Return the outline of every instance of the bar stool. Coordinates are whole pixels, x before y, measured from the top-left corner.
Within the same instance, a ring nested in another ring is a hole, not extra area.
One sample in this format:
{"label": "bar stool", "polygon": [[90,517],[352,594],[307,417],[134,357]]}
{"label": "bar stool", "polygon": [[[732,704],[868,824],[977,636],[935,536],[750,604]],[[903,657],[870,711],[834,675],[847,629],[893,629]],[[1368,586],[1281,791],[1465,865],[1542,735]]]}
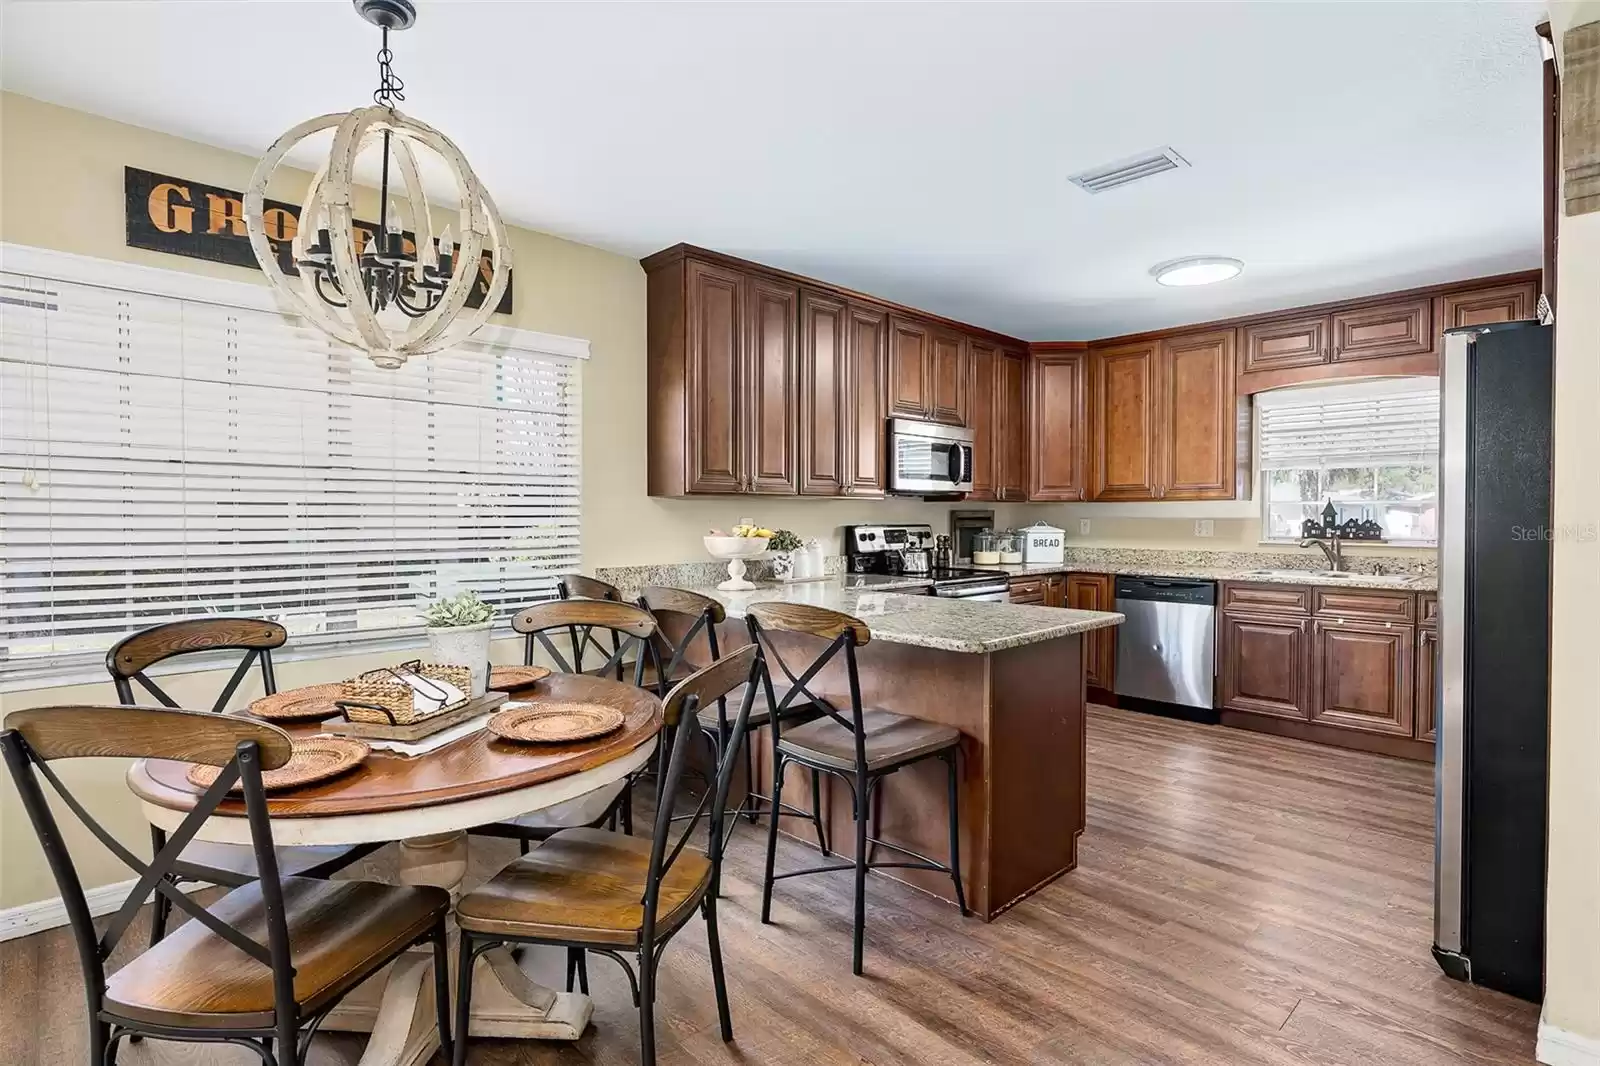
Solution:
{"label": "bar stool", "polygon": [[[761,921],[769,925],[774,880],[816,873],[853,870],[855,875],[852,971],[859,976],[863,969],[866,873],[870,869],[898,868],[950,873],[962,916],[968,913],[959,868],[958,791],[959,731],[952,727],[862,706],[855,648],[871,641],[869,626],[855,617],[820,607],[782,603],[752,604],[747,613],[748,628],[769,666],[775,664],[792,686],[780,700],[769,688],[768,699],[774,709],[771,733],[773,764],[772,807],[779,807],[785,767],[794,763],[839,778],[850,788],[855,832],[855,861],[774,874],[778,821],[770,819],[764,877]],[[930,758],[942,759],[947,765],[950,859],[948,865],[868,834],[873,791],[884,778],[905,767]],[[843,712],[808,687],[826,666],[843,654],[850,704]],[[827,641],[819,654],[797,675],[771,640],[778,631]],[[806,698],[822,711],[822,718],[785,730],[783,716],[793,701]],[[868,846],[888,848],[917,861],[870,862]]]}

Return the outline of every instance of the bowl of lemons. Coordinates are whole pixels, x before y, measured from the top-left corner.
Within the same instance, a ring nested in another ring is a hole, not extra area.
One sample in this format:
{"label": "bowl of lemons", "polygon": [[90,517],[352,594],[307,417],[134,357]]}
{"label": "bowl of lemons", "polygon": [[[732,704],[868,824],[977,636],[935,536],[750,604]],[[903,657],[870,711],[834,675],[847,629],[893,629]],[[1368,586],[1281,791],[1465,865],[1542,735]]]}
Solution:
{"label": "bowl of lemons", "polygon": [[721,591],[740,591],[754,589],[756,585],[745,578],[746,560],[757,557],[766,552],[774,531],[748,523],[741,523],[728,532],[713,530],[702,539],[706,549],[713,558],[727,561],[729,578],[716,586]]}

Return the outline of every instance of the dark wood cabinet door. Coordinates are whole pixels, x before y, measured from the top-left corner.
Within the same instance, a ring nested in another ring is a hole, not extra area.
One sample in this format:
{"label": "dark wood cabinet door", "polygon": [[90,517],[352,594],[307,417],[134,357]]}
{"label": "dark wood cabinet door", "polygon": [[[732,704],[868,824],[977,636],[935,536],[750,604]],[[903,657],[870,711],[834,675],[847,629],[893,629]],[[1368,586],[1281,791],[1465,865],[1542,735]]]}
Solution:
{"label": "dark wood cabinet door", "polygon": [[968,425],[969,411],[969,374],[967,368],[967,339],[959,335],[937,330],[931,334],[931,360],[930,373],[931,395],[931,417],[941,422],[964,426]]}
{"label": "dark wood cabinet door", "polygon": [[1000,431],[1002,420],[997,406],[1000,356],[997,346],[974,339],[968,348],[969,394],[969,426],[973,431],[973,483],[968,499],[990,501],[998,499],[998,475],[1003,441]]}
{"label": "dark wood cabinet door", "polygon": [[1428,354],[1434,350],[1436,342],[1432,319],[1433,300],[1430,296],[1340,312],[1332,316],[1332,358],[1334,362]]}
{"label": "dark wood cabinet door", "polygon": [[1044,606],[1056,608],[1063,608],[1067,606],[1066,579],[1064,575],[1050,575],[1045,578],[1044,597]]}
{"label": "dark wood cabinet door", "polygon": [[748,281],[746,383],[748,462],[747,491],[765,494],[793,494],[797,491],[798,465],[797,329],[799,290],[796,285],[754,276]]}
{"label": "dark wood cabinet door", "polygon": [[882,496],[886,489],[885,459],[887,434],[886,419],[889,315],[883,309],[851,302],[849,306],[846,336],[848,348],[848,393],[845,418],[847,467],[845,493],[854,496]]}
{"label": "dark wood cabinet door", "polygon": [[891,315],[889,345],[889,398],[891,415],[918,418],[931,417],[933,404],[931,377],[931,337],[929,329],[921,322]]}
{"label": "dark wood cabinet door", "polygon": [[847,433],[850,366],[848,356],[846,302],[808,289],[801,292],[799,371],[800,435],[799,492],[804,495],[841,495],[850,476]]}
{"label": "dark wood cabinet door", "polygon": [[1235,331],[1227,330],[1168,338],[1162,341],[1158,389],[1162,408],[1156,432],[1161,445],[1161,499],[1232,499],[1237,493]]}
{"label": "dark wood cabinet door", "polygon": [[1090,364],[1090,425],[1093,432],[1091,498],[1095,500],[1152,500],[1160,497],[1156,424],[1158,413],[1158,343],[1153,341],[1092,350]]}
{"label": "dark wood cabinet door", "polygon": [[1316,724],[1409,737],[1413,736],[1414,683],[1412,664],[1416,634],[1414,626],[1319,618],[1313,620],[1313,690],[1310,715]]}
{"label": "dark wood cabinet door", "polygon": [[1436,686],[1438,647],[1438,632],[1430,628],[1422,628],[1417,631],[1415,707],[1415,735],[1420,741],[1437,741],[1437,690]]}
{"label": "dark wood cabinet door", "polygon": [[999,358],[996,387],[994,445],[997,456],[997,478],[996,499],[1019,502],[1027,499],[1028,478],[1027,474],[1029,425],[1027,384],[1028,358],[1025,353],[1002,351]]}
{"label": "dark wood cabinet door", "polygon": [[1018,578],[1011,580],[1009,590],[1009,602],[1015,604],[1045,606],[1046,580],[1042,577]]}
{"label": "dark wood cabinet door", "polygon": [[[1064,606],[1081,610],[1114,611],[1114,583],[1111,575],[1071,573],[1064,577]],[[1090,687],[1113,690],[1116,640],[1116,627],[1090,631],[1084,635],[1084,655],[1087,683]]]}
{"label": "dark wood cabinet door", "polygon": [[1315,365],[1327,361],[1331,354],[1329,336],[1331,321],[1326,315],[1300,319],[1288,319],[1246,326],[1243,331],[1242,350],[1242,373]]}
{"label": "dark wood cabinet door", "polygon": [[1085,478],[1087,443],[1085,387],[1086,358],[1083,352],[1039,354],[1033,362],[1028,500],[1049,502],[1082,501],[1085,497]]}
{"label": "dark wood cabinet door", "polygon": [[690,260],[686,275],[687,329],[684,385],[688,409],[688,493],[736,493],[746,489],[745,419],[742,399],[744,384],[744,276],[737,272]]}
{"label": "dark wood cabinet door", "polygon": [[1309,619],[1224,613],[1220,616],[1221,700],[1223,709],[1301,720],[1309,718],[1307,705],[1310,658]]}
{"label": "dark wood cabinet door", "polygon": [[1442,299],[1442,329],[1533,319],[1537,316],[1538,286],[1534,281],[1445,295]]}

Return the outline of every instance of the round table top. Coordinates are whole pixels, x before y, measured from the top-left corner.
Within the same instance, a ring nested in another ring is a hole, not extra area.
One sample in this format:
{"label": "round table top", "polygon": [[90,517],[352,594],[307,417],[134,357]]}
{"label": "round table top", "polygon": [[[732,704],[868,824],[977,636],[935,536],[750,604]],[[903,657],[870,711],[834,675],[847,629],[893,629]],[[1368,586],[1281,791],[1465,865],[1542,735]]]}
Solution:
{"label": "round table top", "polygon": [[[623,761],[643,745],[652,743],[662,725],[662,704],[653,692],[617,681],[581,675],[555,674],[519,691],[517,699],[530,702],[549,700],[593,702],[617,708],[624,714],[624,726],[600,738],[567,744],[529,745],[506,742],[483,729],[421,756],[407,757],[375,749],[361,766],[327,782],[268,796],[269,811],[275,820],[374,815],[440,805],[458,804],[527,789]],[[147,759],[134,764],[126,781],[145,806],[180,812],[192,810],[203,791],[187,779],[190,763]],[[217,808],[216,816],[244,817],[243,801],[228,798]],[[312,735],[318,731],[318,723],[284,724],[290,735]]]}

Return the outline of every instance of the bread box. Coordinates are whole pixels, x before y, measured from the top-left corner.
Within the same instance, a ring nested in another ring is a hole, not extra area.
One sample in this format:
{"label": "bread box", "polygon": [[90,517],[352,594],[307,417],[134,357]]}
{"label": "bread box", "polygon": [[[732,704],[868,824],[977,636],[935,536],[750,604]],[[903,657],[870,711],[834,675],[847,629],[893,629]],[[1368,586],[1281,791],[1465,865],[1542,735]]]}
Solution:
{"label": "bread box", "polygon": [[1064,563],[1065,532],[1063,529],[1041,523],[1019,529],[1018,533],[1023,539],[1023,565],[1056,564]]}

